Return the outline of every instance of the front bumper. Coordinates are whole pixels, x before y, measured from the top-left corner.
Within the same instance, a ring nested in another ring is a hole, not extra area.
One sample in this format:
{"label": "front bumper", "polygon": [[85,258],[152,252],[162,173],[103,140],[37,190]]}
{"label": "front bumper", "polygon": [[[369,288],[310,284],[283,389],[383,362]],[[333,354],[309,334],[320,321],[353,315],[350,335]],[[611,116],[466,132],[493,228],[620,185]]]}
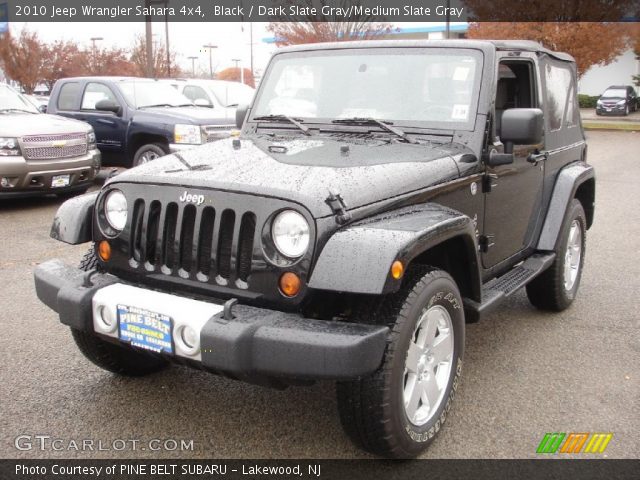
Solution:
{"label": "front bumper", "polygon": [[625,113],[626,105],[616,105],[612,106],[596,106],[596,113],[600,115],[620,115]]}
{"label": "front bumper", "polygon": [[[100,170],[101,164],[101,153],[97,150],[92,150],[80,157],[46,160],[26,160],[23,156],[9,157],[3,157],[0,163],[0,177],[7,178],[8,186],[0,186],[0,198],[7,197],[18,197],[39,194],[64,193],[87,188],[93,184],[96,176]],[[67,186],[61,187],[52,187],[52,178],[59,175],[69,175],[69,182]]]}
{"label": "front bumper", "polygon": [[[385,349],[388,327],[303,318],[301,315],[237,304],[232,310],[233,319],[225,319],[222,310],[207,319],[194,320],[200,330],[200,350],[190,360],[190,364],[238,378],[251,380],[257,377],[300,379],[327,379],[344,380],[353,379],[371,374],[380,366]],[[114,276],[92,272],[88,273],[65,265],[57,259],[40,264],[34,271],[36,291],[40,300],[59,314],[62,323],[76,329],[96,333],[94,326],[94,298],[100,291],[116,284],[126,285]],[[170,296],[175,304],[182,302],[204,303],[178,296],[146,290],[151,295]],[[186,322],[191,321],[188,315],[175,321]],[[123,300],[115,298],[110,301],[116,303]]]}

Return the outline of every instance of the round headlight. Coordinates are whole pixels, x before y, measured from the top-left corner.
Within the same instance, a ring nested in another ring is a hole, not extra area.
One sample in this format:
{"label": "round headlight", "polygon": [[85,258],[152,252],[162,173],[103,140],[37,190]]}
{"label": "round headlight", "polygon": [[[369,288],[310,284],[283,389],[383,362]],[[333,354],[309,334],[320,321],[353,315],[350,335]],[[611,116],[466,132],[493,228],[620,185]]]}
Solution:
{"label": "round headlight", "polygon": [[105,216],[110,226],[117,231],[122,231],[126,225],[127,219],[127,202],[123,193],[118,190],[114,190],[107,195],[104,204],[104,210]]}
{"label": "round headlight", "polygon": [[310,240],[310,232],[309,225],[303,216],[298,212],[291,210],[285,210],[276,216],[272,226],[272,237],[276,247],[280,253],[288,257],[296,258],[301,256],[307,251]]}

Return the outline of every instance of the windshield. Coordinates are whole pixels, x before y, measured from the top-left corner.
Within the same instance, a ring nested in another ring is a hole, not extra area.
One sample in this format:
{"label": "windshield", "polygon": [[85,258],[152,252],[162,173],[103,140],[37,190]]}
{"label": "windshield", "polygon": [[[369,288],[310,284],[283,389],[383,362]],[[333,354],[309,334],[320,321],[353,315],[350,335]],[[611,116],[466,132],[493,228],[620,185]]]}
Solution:
{"label": "windshield", "polygon": [[602,98],[625,98],[626,96],[626,90],[624,89],[608,89],[602,94]]}
{"label": "windshield", "polygon": [[435,128],[470,128],[475,118],[483,57],[479,51],[463,49],[409,48],[398,49],[369,49],[305,52],[277,55],[272,62],[253,109],[254,117],[273,115],[287,115],[311,122],[361,117]]}
{"label": "windshield", "polygon": [[11,112],[24,111],[28,113],[40,113],[25,97],[6,85],[0,85],[0,111]]}
{"label": "windshield", "polygon": [[232,82],[211,82],[209,85],[210,90],[222,106],[228,107],[251,103],[255,90],[245,84]]}
{"label": "windshield", "polygon": [[152,106],[179,106],[192,105],[191,101],[180,93],[168,83],[161,83],[153,81],[126,81],[117,83],[128,103],[135,108],[142,108]]}

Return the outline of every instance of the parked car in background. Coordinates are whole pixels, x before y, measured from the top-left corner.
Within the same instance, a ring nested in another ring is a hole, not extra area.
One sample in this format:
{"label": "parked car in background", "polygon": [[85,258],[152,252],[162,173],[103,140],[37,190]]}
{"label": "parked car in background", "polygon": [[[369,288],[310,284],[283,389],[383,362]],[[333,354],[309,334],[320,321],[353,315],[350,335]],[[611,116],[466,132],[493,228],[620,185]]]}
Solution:
{"label": "parked car in background", "polygon": [[187,98],[166,83],[151,79],[126,77],[79,77],[59,80],[53,87],[47,112],[89,122],[96,132],[98,149],[102,152],[105,163],[123,165],[128,167],[140,165],[169,153],[190,148],[228,136],[235,127],[234,122],[218,117],[210,110],[197,107]]}
{"label": "parked car in background", "polygon": [[640,106],[640,100],[637,95],[633,86],[609,86],[597,101],[596,108],[596,115],[617,114],[627,115],[631,112],[637,111]]}
{"label": "parked car in background", "polygon": [[188,80],[173,80],[169,82],[180,92],[192,101],[196,106],[211,108],[218,119],[219,118],[235,123],[235,112],[238,105],[249,104],[252,100],[255,92],[254,88],[242,83],[222,80],[190,79]]}
{"label": "parked car in background", "polygon": [[49,100],[48,96],[37,95],[33,94],[31,95],[23,95],[42,113],[46,113]]}
{"label": "parked car in background", "polygon": [[96,147],[96,139],[93,129],[86,123],[50,115],[42,114],[33,103],[8,85],[0,84],[0,198],[54,193],[65,196],[84,192],[92,185],[95,177],[100,170],[101,156]]}

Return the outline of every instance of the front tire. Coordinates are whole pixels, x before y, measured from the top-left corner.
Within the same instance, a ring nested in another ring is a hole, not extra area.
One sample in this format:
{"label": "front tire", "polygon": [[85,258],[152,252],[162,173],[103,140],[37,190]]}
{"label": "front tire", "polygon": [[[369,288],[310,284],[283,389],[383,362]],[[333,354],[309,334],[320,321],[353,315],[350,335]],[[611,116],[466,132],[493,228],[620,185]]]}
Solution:
{"label": "front tire", "polygon": [[552,311],[562,311],[569,307],[575,298],[579,287],[583,268],[586,245],[586,217],[582,205],[577,199],[573,199],[570,205],[562,227],[558,250],[556,258],[550,267],[526,286],[527,295],[531,303],[538,309]]}
{"label": "front tire", "polygon": [[337,383],[338,406],[341,422],[346,432],[355,443],[370,453],[391,458],[409,458],[417,456],[428,447],[442,427],[449,413],[462,369],[465,325],[461,298],[455,282],[445,271],[431,269],[424,272],[408,275],[400,292],[384,300],[375,320],[388,323],[391,329],[382,365],[373,375],[354,381]]}
{"label": "front tire", "polygon": [[[91,333],[71,328],[71,332],[74,340],[80,351],[86,358],[99,367],[114,373],[126,376],[142,376],[159,371],[168,365],[167,361],[155,355],[130,349],[105,341]],[[90,248],[83,257],[78,268],[84,271],[100,269],[94,248]]]}
{"label": "front tire", "polygon": [[161,144],[147,144],[142,146],[135,152],[132,164],[132,167],[136,167],[144,164],[166,155],[168,153],[166,147]]}

